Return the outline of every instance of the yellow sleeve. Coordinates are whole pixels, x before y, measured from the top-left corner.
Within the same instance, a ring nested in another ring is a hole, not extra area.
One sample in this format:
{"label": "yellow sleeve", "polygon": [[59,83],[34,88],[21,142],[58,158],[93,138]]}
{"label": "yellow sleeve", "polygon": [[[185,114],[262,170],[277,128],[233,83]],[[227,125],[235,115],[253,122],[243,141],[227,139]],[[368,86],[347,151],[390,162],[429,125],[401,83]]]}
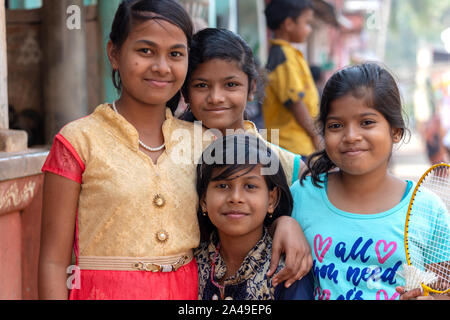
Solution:
{"label": "yellow sleeve", "polygon": [[302,71],[299,67],[299,63],[295,59],[295,57],[289,51],[283,50],[286,60],[275,68],[269,75],[269,85],[273,93],[284,106],[289,107],[300,99],[304,97],[305,93],[305,82]]}
{"label": "yellow sleeve", "polygon": [[291,186],[298,178],[298,173],[302,163],[301,157],[298,155],[280,147],[274,144],[269,143],[269,147],[276,153],[279,159],[287,180],[288,185]]}

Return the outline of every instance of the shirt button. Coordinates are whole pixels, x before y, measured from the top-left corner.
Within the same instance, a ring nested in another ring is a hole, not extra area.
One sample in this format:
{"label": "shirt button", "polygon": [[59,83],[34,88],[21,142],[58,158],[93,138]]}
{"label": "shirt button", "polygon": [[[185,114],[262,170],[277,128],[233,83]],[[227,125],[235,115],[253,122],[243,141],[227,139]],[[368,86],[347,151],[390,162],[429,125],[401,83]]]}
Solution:
{"label": "shirt button", "polygon": [[153,202],[153,203],[156,207],[161,208],[165,205],[165,199],[160,195],[158,194],[154,197]]}
{"label": "shirt button", "polygon": [[161,230],[156,233],[156,237],[159,242],[163,243],[167,241],[169,237],[168,233],[164,230]]}

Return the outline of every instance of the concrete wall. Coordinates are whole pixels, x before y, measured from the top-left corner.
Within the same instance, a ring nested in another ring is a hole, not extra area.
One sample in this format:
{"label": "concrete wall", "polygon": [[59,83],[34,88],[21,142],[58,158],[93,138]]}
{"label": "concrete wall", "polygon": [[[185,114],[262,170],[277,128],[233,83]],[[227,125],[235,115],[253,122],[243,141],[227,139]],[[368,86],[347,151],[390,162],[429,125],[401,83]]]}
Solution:
{"label": "concrete wall", "polygon": [[[15,154],[7,153],[0,153],[0,171],[3,175],[8,171],[11,179],[2,180],[4,177],[0,176],[0,300],[38,299],[38,267],[40,242],[42,195],[43,175],[36,169],[41,167],[47,153],[43,149]],[[7,170],[15,164],[16,170]],[[20,172],[22,177],[15,177]],[[11,155],[16,158],[11,159]]]}
{"label": "concrete wall", "polygon": [[[48,72],[43,65],[42,24],[42,8],[32,10],[6,10],[6,31],[8,70],[8,88],[9,104],[14,109],[10,111],[10,119],[9,124],[11,129],[21,129],[28,132],[29,146],[46,144],[52,142],[45,139],[44,134],[45,123],[43,85],[44,72]],[[98,14],[96,6],[90,6],[85,8],[86,30],[85,34],[86,40],[86,64],[87,76],[86,80],[88,113],[94,109],[98,104],[102,103],[101,82],[98,45],[100,35],[98,31]]]}

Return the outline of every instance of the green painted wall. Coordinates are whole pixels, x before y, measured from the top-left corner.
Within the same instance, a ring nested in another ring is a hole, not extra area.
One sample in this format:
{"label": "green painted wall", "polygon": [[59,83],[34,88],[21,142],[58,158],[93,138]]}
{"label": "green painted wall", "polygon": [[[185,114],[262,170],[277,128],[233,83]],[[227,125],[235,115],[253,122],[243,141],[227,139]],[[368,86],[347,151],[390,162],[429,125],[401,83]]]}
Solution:
{"label": "green painted wall", "polygon": [[[42,1],[44,0],[9,0],[9,9],[34,9],[42,7]],[[84,0],[84,4],[87,5],[93,5],[97,4],[97,0]]]}
{"label": "green painted wall", "polygon": [[102,76],[103,92],[103,102],[112,102],[119,98],[117,91],[114,87],[112,81],[112,70],[108,58],[106,54],[106,46],[109,39],[109,35],[114,17],[114,15],[121,1],[122,0],[98,0],[98,7],[100,28],[102,36],[102,42],[103,58],[101,74]]}

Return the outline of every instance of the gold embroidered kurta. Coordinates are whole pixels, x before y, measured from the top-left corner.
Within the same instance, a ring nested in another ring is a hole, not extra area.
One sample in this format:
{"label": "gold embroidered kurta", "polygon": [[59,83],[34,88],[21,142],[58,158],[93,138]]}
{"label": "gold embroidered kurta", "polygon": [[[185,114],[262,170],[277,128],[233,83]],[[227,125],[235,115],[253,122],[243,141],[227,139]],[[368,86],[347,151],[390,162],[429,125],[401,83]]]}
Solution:
{"label": "gold embroidered kurta", "polygon": [[83,174],[78,206],[78,230],[79,256],[157,257],[179,254],[199,246],[199,228],[197,218],[198,199],[195,188],[195,165],[194,158],[201,155],[202,145],[201,139],[203,130],[200,126],[174,118],[170,110],[166,110],[166,118],[162,128],[166,147],[156,164],[139,149],[137,130],[120,115],[114,112],[107,103],[97,107],[91,115],[70,123],[63,128],[60,133],[74,148],[85,165]]}

